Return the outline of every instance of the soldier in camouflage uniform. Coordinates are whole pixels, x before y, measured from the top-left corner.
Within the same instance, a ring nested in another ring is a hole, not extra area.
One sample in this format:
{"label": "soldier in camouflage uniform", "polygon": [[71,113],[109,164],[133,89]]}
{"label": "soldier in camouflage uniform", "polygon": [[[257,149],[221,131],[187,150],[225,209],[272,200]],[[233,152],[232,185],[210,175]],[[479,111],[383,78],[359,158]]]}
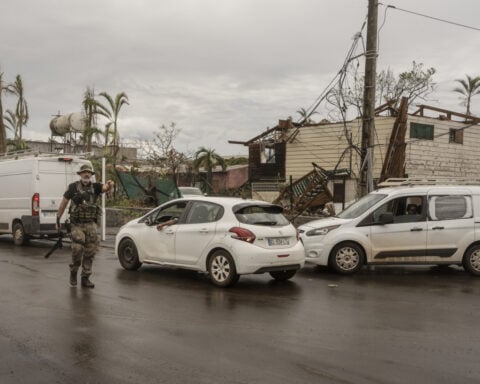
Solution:
{"label": "soldier in camouflage uniform", "polygon": [[72,250],[72,262],[70,265],[70,283],[73,287],[77,285],[77,271],[82,265],[81,282],[82,287],[90,288],[94,288],[94,285],[89,278],[92,272],[92,265],[94,256],[98,248],[97,223],[100,218],[101,210],[97,203],[100,195],[113,189],[114,183],[110,180],[103,184],[91,182],[91,176],[94,174],[91,165],[85,164],[80,167],[78,174],[82,178],[78,181],[70,184],[67,189],[60,204],[57,215],[57,231],[60,227],[60,220],[70,200],[70,207],[69,211],[71,224]]}

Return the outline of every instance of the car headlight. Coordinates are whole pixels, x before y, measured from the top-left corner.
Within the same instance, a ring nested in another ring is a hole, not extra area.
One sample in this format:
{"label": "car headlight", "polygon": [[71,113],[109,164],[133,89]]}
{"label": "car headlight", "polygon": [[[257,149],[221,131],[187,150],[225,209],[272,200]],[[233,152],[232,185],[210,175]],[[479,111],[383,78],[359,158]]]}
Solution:
{"label": "car headlight", "polygon": [[325,235],[331,231],[341,226],[339,225],[333,225],[335,226],[330,226],[321,228],[313,229],[307,232],[306,231],[306,236],[316,236]]}

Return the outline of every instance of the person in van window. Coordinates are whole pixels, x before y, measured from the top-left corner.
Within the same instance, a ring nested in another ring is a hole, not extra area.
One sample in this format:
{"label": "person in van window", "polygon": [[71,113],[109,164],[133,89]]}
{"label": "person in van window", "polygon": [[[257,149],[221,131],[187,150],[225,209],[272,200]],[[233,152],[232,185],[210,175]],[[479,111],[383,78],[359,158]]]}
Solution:
{"label": "person in van window", "polygon": [[80,177],[79,181],[70,184],[64,194],[57,213],[57,223],[56,228],[60,231],[60,219],[70,201],[70,206],[69,211],[71,224],[72,252],[72,262],[70,265],[70,283],[73,287],[77,285],[77,271],[82,265],[81,282],[82,287],[90,288],[94,288],[94,285],[89,278],[92,272],[92,267],[93,259],[98,247],[97,224],[100,218],[101,211],[98,205],[98,197],[103,193],[112,191],[114,187],[114,182],[110,179],[104,184],[91,182],[91,178],[94,172],[90,164],[83,164],[77,173]]}
{"label": "person in van window", "polygon": [[418,209],[416,204],[408,204],[407,207],[407,215],[414,215],[418,214]]}

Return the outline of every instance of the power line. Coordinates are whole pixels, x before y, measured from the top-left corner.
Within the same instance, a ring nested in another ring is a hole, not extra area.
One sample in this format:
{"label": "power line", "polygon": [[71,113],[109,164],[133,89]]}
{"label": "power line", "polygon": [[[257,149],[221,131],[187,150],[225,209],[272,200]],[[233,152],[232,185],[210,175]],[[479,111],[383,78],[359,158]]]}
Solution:
{"label": "power line", "polygon": [[389,8],[408,13],[423,17],[442,22],[461,27],[478,31],[480,31],[480,28],[474,27],[459,23],[447,20],[416,12],[400,8],[397,7],[392,5],[387,5],[387,10]]}

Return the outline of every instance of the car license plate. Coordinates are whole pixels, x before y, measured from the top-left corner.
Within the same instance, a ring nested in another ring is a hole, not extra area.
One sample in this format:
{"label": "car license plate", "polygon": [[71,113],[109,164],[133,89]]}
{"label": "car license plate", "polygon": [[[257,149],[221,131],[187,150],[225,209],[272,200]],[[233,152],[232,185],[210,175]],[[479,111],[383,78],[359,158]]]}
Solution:
{"label": "car license plate", "polygon": [[276,246],[289,245],[289,240],[286,238],[270,238],[267,240],[269,246]]}
{"label": "car license plate", "polygon": [[42,211],[43,218],[44,217],[55,217],[57,212],[58,211]]}

